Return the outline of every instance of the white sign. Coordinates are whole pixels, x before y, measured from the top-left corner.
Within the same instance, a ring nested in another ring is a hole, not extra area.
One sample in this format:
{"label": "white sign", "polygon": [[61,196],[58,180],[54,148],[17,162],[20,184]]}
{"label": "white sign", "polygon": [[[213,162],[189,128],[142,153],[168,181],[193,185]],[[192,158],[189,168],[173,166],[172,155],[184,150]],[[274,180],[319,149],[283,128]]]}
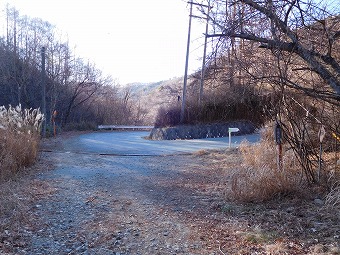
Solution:
{"label": "white sign", "polygon": [[234,132],[238,132],[239,130],[239,128],[228,128],[228,131],[229,133]]}
{"label": "white sign", "polygon": [[320,142],[321,144],[324,138],[326,133],[325,130],[324,126],[322,125],[318,133],[319,138]]}
{"label": "white sign", "polygon": [[239,128],[228,128],[229,138],[229,148],[231,148],[231,133],[234,132],[238,132],[239,130]]}

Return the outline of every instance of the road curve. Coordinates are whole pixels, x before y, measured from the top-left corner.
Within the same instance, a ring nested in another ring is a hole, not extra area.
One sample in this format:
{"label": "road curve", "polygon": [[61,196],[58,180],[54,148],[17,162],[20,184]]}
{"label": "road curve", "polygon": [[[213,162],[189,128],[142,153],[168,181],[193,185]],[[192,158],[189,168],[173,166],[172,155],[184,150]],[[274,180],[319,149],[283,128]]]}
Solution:
{"label": "road curve", "polygon": [[[149,134],[149,132],[141,131],[113,131],[111,132],[96,132],[84,134],[77,136],[65,141],[64,148],[66,151],[87,153],[121,155],[164,155],[186,153],[190,153],[201,150],[216,149],[221,149],[229,147],[229,137],[219,138],[196,139],[190,140],[164,140],[158,141],[145,139]],[[255,143],[259,141],[260,137],[258,134],[250,134],[252,135],[236,136],[232,136],[231,143],[232,147],[238,147],[241,142],[245,140],[249,141],[251,143]]]}

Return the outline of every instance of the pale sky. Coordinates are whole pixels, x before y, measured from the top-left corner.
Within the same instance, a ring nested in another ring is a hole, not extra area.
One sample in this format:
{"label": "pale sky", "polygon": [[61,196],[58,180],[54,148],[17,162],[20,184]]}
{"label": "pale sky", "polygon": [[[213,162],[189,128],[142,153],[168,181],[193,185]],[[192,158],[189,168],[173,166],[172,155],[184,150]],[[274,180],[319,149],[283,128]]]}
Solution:
{"label": "pale sky", "polygon": [[[56,26],[69,38],[71,47],[76,45],[75,53],[80,57],[87,59],[96,64],[97,68],[103,71],[104,75],[110,75],[122,84],[133,82],[154,82],[184,75],[185,60],[189,17],[189,7],[186,0],[58,0],[0,0],[2,13],[4,16],[4,10],[3,6],[7,3],[19,10],[20,15],[26,15],[32,17],[38,17]],[[189,63],[189,73],[195,71],[200,68],[203,51],[205,25],[197,19],[193,19]]]}

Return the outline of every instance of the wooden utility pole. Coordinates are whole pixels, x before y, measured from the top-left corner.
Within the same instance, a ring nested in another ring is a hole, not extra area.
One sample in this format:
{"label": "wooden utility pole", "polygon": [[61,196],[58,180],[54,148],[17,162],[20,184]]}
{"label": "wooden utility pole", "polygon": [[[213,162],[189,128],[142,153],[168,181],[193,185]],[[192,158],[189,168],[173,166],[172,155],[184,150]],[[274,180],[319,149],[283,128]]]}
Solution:
{"label": "wooden utility pole", "polygon": [[183,87],[182,103],[181,107],[180,118],[180,123],[183,124],[184,122],[184,118],[186,102],[186,89],[187,85],[188,67],[189,58],[190,42],[191,32],[191,28],[192,12],[193,4],[194,3],[190,2],[190,6],[189,25],[188,30],[187,49],[186,55],[185,70]]}
{"label": "wooden utility pole", "polygon": [[205,35],[204,50],[202,63],[201,74],[200,88],[199,95],[199,103],[201,106],[203,97],[204,83],[205,67],[206,55],[207,41],[208,35],[207,37],[208,31],[208,25],[210,10],[210,0],[208,0],[208,10],[206,16],[206,24]]}
{"label": "wooden utility pole", "polygon": [[41,58],[42,64],[41,77],[42,95],[42,108],[41,110],[44,117],[42,125],[42,137],[46,137],[46,119],[47,121],[46,112],[46,80],[45,61],[45,47],[42,47],[41,52]]}
{"label": "wooden utility pole", "polygon": [[[180,123],[183,124],[185,119],[184,117],[185,113],[186,101],[186,91],[187,83],[188,71],[189,53],[190,47],[191,27],[191,23],[192,17],[200,18],[202,17],[194,16],[192,14],[193,5],[201,6],[202,7],[206,7],[210,8],[210,4],[209,6],[201,4],[195,3],[191,1],[192,2],[188,2],[190,5],[189,25],[188,31],[187,48],[186,57],[185,70],[183,88],[183,92],[181,109],[180,116]],[[207,31],[206,33],[206,41],[207,39]],[[208,14],[207,17],[208,19]]]}

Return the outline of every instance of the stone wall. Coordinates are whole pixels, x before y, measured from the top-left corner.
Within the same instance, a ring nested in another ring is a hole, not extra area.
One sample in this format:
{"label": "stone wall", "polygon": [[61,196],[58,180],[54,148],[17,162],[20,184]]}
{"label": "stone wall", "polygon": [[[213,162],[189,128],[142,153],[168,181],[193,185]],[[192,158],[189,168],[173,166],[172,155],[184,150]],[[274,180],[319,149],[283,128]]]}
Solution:
{"label": "stone wall", "polygon": [[250,134],[254,132],[256,128],[255,125],[248,121],[234,121],[236,122],[221,123],[201,125],[181,125],[173,127],[157,128],[152,129],[148,139],[157,140],[164,140],[187,139],[194,139],[209,138],[224,137],[228,136],[228,128],[239,128],[240,131],[236,133],[233,133],[233,135],[239,135]]}

